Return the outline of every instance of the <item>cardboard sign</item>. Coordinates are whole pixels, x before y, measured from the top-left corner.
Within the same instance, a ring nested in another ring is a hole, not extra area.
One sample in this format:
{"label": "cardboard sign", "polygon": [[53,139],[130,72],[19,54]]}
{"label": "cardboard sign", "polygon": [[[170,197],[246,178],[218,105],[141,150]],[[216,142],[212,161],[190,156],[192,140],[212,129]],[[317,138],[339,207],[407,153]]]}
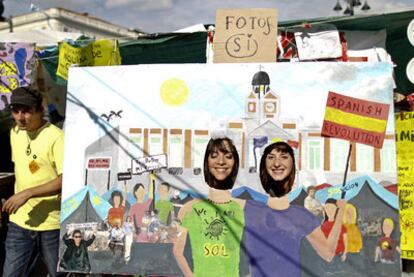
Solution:
{"label": "cardboard sign", "polygon": [[132,160],[132,173],[134,174],[138,174],[167,167],[167,159],[166,155],[162,154],[158,155],[143,157],[136,159]]}
{"label": "cardboard sign", "polygon": [[342,95],[329,91],[322,130],[322,136],[333,137],[368,145],[378,148],[382,148],[388,118],[389,104],[383,104]]}
{"label": "cardboard sign", "polygon": [[310,28],[299,28],[295,33],[295,39],[297,46],[298,55],[300,60],[328,59],[329,58],[340,58],[342,55],[342,46],[340,40],[339,32],[334,25],[323,25],[321,26],[317,26]]}
{"label": "cardboard sign", "polygon": [[91,43],[86,46],[82,47],[76,47],[64,42],[59,45],[59,62],[57,70],[57,75],[67,80],[69,67],[73,65],[82,66],[98,66],[117,65],[121,64],[119,49],[117,42],[112,40],[98,40],[92,43]]}
{"label": "cardboard sign", "polygon": [[111,157],[105,157],[99,158],[93,157],[95,158],[88,158],[87,163],[87,169],[90,170],[109,170],[111,166]]}
{"label": "cardboard sign", "polygon": [[414,158],[414,112],[395,113],[396,135],[397,156],[398,174],[399,200],[400,204],[400,217],[401,239],[401,254],[403,258],[414,260],[414,240],[412,239],[414,236]]}
{"label": "cardboard sign", "polygon": [[227,10],[217,10],[216,15],[216,28],[214,40],[214,63],[220,63],[251,62],[276,62],[277,36],[277,10],[273,9],[231,9]]}

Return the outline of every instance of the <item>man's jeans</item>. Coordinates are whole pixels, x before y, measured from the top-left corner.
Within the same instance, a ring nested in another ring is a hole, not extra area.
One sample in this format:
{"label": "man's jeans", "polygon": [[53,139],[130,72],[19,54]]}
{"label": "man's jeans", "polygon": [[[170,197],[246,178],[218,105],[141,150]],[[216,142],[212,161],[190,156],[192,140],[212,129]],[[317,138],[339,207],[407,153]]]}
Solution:
{"label": "man's jeans", "polygon": [[49,276],[59,276],[56,271],[57,271],[59,240],[59,230],[45,231],[33,231],[22,228],[15,224],[10,222],[8,226],[8,231],[5,246],[6,255],[3,272],[3,276],[12,277],[29,276],[35,265],[40,254],[42,258],[49,271]]}

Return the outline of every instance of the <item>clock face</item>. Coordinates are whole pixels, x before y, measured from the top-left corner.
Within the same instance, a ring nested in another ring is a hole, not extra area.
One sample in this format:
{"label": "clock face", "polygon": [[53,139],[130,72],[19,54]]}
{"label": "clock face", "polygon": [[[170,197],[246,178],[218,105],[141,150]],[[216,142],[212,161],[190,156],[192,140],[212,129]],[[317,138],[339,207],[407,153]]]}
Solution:
{"label": "clock face", "polygon": [[266,103],[265,106],[265,111],[268,112],[275,112],[276,108],[276,104],[274,103]]}
{"label": "clock face", "polygon": [[414,18],[409,24],[407,28],[407,36],[411,44],[414,46]]}

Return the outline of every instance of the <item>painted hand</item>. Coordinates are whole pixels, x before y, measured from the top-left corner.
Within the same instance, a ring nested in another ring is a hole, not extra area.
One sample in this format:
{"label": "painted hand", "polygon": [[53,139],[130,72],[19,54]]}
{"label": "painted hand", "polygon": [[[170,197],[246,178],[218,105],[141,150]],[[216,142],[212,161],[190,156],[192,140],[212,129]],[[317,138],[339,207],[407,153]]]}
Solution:
{"label": "painted hand", "polygon": [[347,202],[346,200],[342,199],[338,199],[336,205],[337,203],[338,208],[342,210],[344,209]]}

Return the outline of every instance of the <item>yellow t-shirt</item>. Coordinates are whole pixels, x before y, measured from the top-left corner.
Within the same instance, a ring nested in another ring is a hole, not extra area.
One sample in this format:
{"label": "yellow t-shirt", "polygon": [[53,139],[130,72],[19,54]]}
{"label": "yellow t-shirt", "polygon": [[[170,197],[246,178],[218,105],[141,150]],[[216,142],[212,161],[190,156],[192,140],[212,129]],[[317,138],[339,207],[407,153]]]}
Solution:
{"label": "yellow t-shirt", "polygon": [[[12,160],[14,163],[15,175],[16,179],[15,184],[15,194],[26,189],[44,184],[56,178],[62,173],[63,167],[63,131],[50,123],[47,123],[36,132],[36,136],[30,137],[28,132],[19,129],[17,126],[12,129],[10,138],[12,151]],[[60,228],[60,204],[61,194],[52,196],[31,198],[13,214],[10,215],[10,221],[18,225],[22,228],[39,231],[52,230]],[[27,151],[29,144],[31,150],[29,155]]]}

